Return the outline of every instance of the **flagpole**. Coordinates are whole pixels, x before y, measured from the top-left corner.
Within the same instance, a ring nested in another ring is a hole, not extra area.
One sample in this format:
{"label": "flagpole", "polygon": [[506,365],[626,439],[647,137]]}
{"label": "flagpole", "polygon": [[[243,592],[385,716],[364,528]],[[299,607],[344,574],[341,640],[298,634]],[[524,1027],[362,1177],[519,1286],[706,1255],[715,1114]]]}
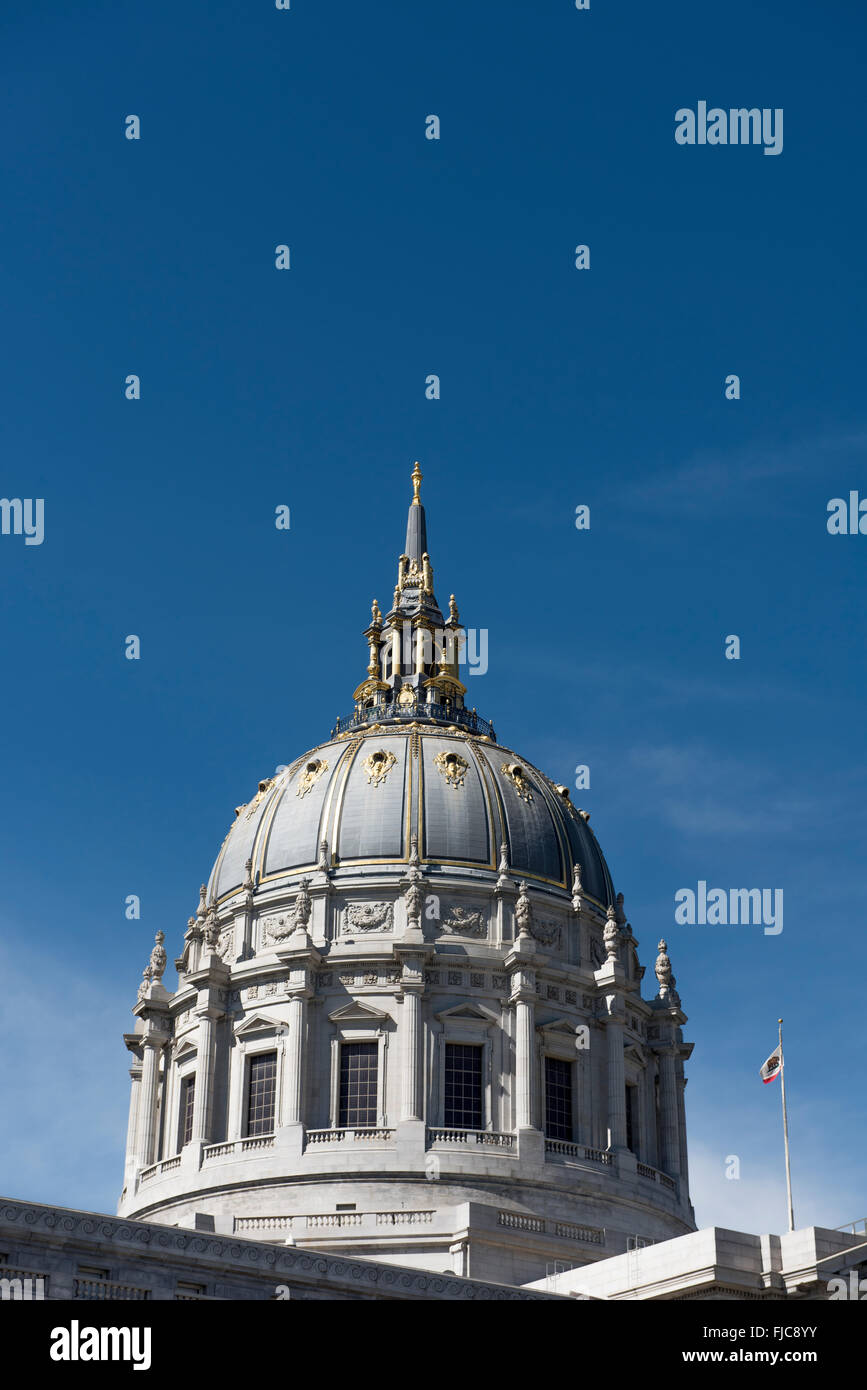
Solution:
{"label": "flagpole", "polygon": [[780,1065],[782,1106],[784,1137],[789,1221],[789,1232],[794,1231],[794,1224],[790,1161],[787,1112],[785,1089],[785,1071],[782,1038],[782,1018],[778,1019],[779,1029]]}

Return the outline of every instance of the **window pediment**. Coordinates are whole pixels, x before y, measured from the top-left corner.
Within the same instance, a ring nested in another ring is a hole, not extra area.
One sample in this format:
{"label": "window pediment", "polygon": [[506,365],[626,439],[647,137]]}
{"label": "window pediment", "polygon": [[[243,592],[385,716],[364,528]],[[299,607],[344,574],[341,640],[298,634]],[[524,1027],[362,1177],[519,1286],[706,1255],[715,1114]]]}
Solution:
{"label": "window pediment", "polygon": [[358,1023],[392,1024],[393,1020],[391,1015],[372,1006],[358,1001],[352,1001],[328,1015],[330,1022],[344,1024],[353,1022]]}
{"label": "window pediment", "polygon": [[473,1001],[453,1006],[436,1014],[437,1019],[442,1022],[459,1022],[464,1021],[478,1024],[481,1023],[487,1026],[499,1023],[499,1016],[492,1011]]}
{"label": "window pediment", "polygon": [[255,1032],[272,1031],[286,1028],[286,1020],[258,1012],[247,1017],[234,1028],[235,1037],[241,1037]]}

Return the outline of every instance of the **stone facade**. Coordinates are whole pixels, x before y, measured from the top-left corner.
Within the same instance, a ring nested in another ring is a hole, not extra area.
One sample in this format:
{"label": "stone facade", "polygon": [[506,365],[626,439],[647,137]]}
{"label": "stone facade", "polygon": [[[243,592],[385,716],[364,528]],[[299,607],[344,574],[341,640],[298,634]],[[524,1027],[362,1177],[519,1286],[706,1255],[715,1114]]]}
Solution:
{"label": "stone facade", "polygon": [[553,1297],[545,1291],[526,1291],[448,1275],[431,1275],[417,1269],[395,1267],[217,1235],[205,1230],[183,1231],[99,1214],[0,1199],[0,1299],[118,1301],[285,1300],[535,1300]]}
{"label": "stone facade", "polygon": [[[636,1249],[585,1268],[563,1271],[529,1286],[535,1289],[612,1301],[654,1300],[777,1301],[791,1299],[817,1301],[850,1296],[850,1283],[856,1286],[867,1265],[867,1246],[862,1238],[845,1231],[812,1227],[779,1235],[755,1235],[718,1228],[708,1228],[659,1244]],[[855,1270],[854,1279],[840,1279],[841,1273]]]}

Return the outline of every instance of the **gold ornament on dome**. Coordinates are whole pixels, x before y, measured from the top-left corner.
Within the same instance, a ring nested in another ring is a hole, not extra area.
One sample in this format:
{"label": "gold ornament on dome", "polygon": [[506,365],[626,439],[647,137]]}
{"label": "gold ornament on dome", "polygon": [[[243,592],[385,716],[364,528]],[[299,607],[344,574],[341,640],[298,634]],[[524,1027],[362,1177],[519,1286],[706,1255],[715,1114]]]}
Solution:
{"label": "gold ornament on dome", "polygon": [[308,793],[328,768],[328,762],[318,759],[307,763],[298,780],[295,796],[302,797]]}
{"label": "gold ornament on dome", "polygon": [[403,686],[398,697],[398,704],[402,707],[407,707],[416,703],[416,695],[411,686]]}
{"label": "gold ornament on dome", "polygon": [[443,776],[448,784],[456,788],[464,786],[464,779],[469,767],[468,762],[460,755],[456,753],[443,751],[435,755],[434,762],[439,771]]}
{"label": "gold ornament on dome", "polygon": [[367,774],[369,785],[378,786],[385,778],[396,761],[395,755],[389,751],[377,750],[365,757],[362,765]]}
{"label": "gold ornament on dome", "polygon": [[531,785],[522,766],[517,763],[504,763],[500,766],[502,774],[511,782],[520,798],[528,803],[533,799]]}
{"label": "gold ornament on dome", "polygon": [[247,807],[247,812],[246,819],[250,820],[255,811],[263,799],[275,784],[275,779],[270,778],[259,781],[257,793]]}

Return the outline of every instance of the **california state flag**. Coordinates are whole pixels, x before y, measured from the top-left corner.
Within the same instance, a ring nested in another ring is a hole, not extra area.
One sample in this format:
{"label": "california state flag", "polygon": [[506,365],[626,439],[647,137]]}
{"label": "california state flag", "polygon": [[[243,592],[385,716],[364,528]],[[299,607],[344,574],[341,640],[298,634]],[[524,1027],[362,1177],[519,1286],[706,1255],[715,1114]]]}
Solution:
{"label": "california state flag", "polygon": [[764,1063],[760,1069],[760,1073],[763,1083],[767,1084],[775,1079],[780,1071],[782,1063],[782,1048],[779,1046]]}

